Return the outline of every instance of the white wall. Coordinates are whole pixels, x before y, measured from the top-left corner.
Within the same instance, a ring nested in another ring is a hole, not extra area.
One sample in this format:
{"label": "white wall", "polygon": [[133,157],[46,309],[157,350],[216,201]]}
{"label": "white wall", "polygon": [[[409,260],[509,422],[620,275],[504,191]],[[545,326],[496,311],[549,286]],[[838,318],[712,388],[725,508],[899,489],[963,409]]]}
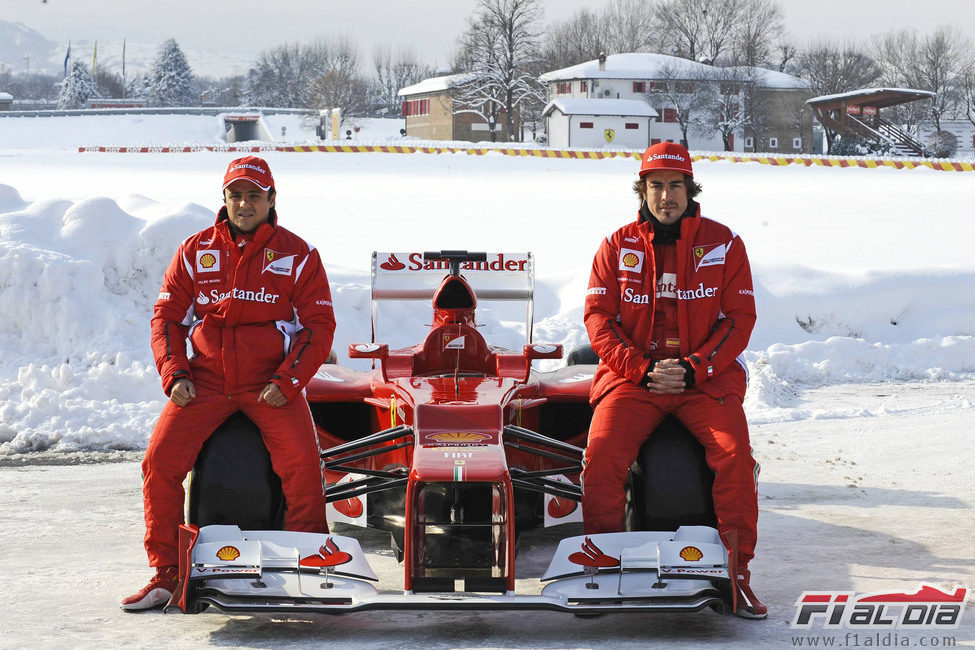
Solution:
{"label": "white wall", "polygon": [[[975,126],[967,120],[941,120],[942,129],[955,135],[958,139],[958,148],[955,155],[961,157],[961,156],[968,157],[975,155],[975,146],[973,146],[973,138],[975,138]],[[926,144],[928,138],[934,133],[935,129],[933,123],[925,123],[920,126],[918,139],[922,144]]]}
{"label": "white wall", "polygon": [[[615,149],[632,148],[641,149],[647,147],[649,143],[648,128],[650,128],[649,119],[645,117],[625,116],[565,115],[555,109],[548,118],[549,146],[555,148],[606,148]],[[605,135],[605,129],[615,130],[613,141],[607,142]],[[582,122],[592,122],[592,128],[580,128]],[[637,129],[625,129],[626,123],[637,124]]]}

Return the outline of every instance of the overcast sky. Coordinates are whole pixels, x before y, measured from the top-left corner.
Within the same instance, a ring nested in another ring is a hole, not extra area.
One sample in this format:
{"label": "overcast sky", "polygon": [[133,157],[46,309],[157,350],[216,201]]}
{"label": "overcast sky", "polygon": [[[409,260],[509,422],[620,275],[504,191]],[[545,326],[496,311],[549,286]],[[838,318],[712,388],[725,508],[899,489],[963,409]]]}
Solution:
{"label": "overcast sky", "polygon": [[[49,0],[0,0],[0,19],[27,25],[53,41],[83,40],[118,41],[122,39],[154,45],[170,37],[193,49],[213,49],[251,60],[261,50],[286,42],[307,40],[342,33],[354,37],[367,59],[376,43],[413,47],[427,62],[441,66],[449,62],[455,41],[477,2],[471,0]],[[913,27],[926,32],[942,24],[954,25],[975,39],[975,0],[779,0],[786,16],[786,27],[798,46],[817,36],[859,37],[896,28]],[[583,7],[600,8],[610,0],[542,0],[547,24],[568,17]]]}

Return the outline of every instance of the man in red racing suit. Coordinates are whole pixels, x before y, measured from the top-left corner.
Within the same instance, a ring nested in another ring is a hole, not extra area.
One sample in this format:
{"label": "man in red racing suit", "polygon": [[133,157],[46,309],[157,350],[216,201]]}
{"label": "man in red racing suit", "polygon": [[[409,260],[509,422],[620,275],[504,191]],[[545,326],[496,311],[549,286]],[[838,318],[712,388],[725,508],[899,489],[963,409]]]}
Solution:
{"label": "man in red racing suit", "polygon": [[623,530],[625,481],[641,446],[667,414],[674,414],[704,447],[707,463],[716,474],[712,492],[718,527],[730,549],[728,531],[736,531],[740,616],[763,619],[767,611],[750,590],[747,566],[754,553],[757,524],[756,464],[751,454],[747,424],[742,406],[748,373],[742,357],[756,319],[753,286],[746,251],[739,237],[727,227],[702,216],[694,198],[701,189],[693,180],[690,154],[681,144],[662,143],[646,149],[634,188],[642,199],[638,220],[617,230],[602,243],[594,259],[584,313],[587,332],[600,361],[593,382],[591,396],[594,412],[585,455],[583,510],[586,533],[614,532]]}
{"label": "man in red racing suit", "polygon": [[259,158],[247,157],[231,162],[224,180],[225,205],[218,214],[215,224],[183,241],[165,274],[151,323],[153,353],[168,400],[151,437],[143,465],[147,555],[157,574],[145,588],[121,602],[124,609],[147,609],[165,603],[175,588],[178,527],[182,520],[184,497],[182,482],[207,438],[229,415],[242,410],[260,429],[276,474],[280,477],[287,507],[286,526],[290,531],[327,532],[324,493],[317,436],[303,389],[330,353],[335,324],[329,286],[318,251],[277,224],[274,183],[267,163]]}

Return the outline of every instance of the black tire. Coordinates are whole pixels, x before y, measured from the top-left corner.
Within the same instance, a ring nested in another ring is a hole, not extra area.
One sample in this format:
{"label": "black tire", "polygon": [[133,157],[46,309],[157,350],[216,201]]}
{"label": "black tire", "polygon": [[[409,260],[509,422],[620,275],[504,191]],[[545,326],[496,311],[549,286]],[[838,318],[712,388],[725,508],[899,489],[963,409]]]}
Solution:
{"label": "black tire", "polygon": [[570,352],[566,358],[566,362],[568,366],[577,365],[595,365],[599,363],[599,358],[593,350],[591,345],[577,346]]}
{"label": "black tire", "polygon": [[242,413],[238,412],[228,418],[210,437],[204,444],[193,468],[189,492],[189,522],[198,526],[221,524],[237,525],[243,530],[283,530],[286,510],[280,479],[273,471],[269,454],[264,444],[257,426]]}
{"label": "black tire", "polygon": [[714,474],[707,465],[703,447],[675,417],[669,415],[654,432],[641,448],[628,485],[625,524],[627,530],[675,530],[682,525],[697,525],[716,526],[712,493]]}

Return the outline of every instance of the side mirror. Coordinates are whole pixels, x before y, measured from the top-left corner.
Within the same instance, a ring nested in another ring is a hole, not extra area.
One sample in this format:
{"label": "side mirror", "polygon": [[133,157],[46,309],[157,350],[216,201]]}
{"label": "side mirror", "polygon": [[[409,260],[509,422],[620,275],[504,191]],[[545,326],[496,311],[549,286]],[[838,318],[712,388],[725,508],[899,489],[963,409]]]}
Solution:
{"label": "side mirror", "polygon": [[348,353],[350,358],[367,358],[384,360],[387,358],[389,350],[388,344],[364,343],[355,343],[349,345]]}
{"label": "side mirror", "polygon": [[528,344],[524,346],[524,355],[529,361],[537,359],[561,359],[563,356],[563,346],[560,344],[551,344],[539,343],[537,344]]}

